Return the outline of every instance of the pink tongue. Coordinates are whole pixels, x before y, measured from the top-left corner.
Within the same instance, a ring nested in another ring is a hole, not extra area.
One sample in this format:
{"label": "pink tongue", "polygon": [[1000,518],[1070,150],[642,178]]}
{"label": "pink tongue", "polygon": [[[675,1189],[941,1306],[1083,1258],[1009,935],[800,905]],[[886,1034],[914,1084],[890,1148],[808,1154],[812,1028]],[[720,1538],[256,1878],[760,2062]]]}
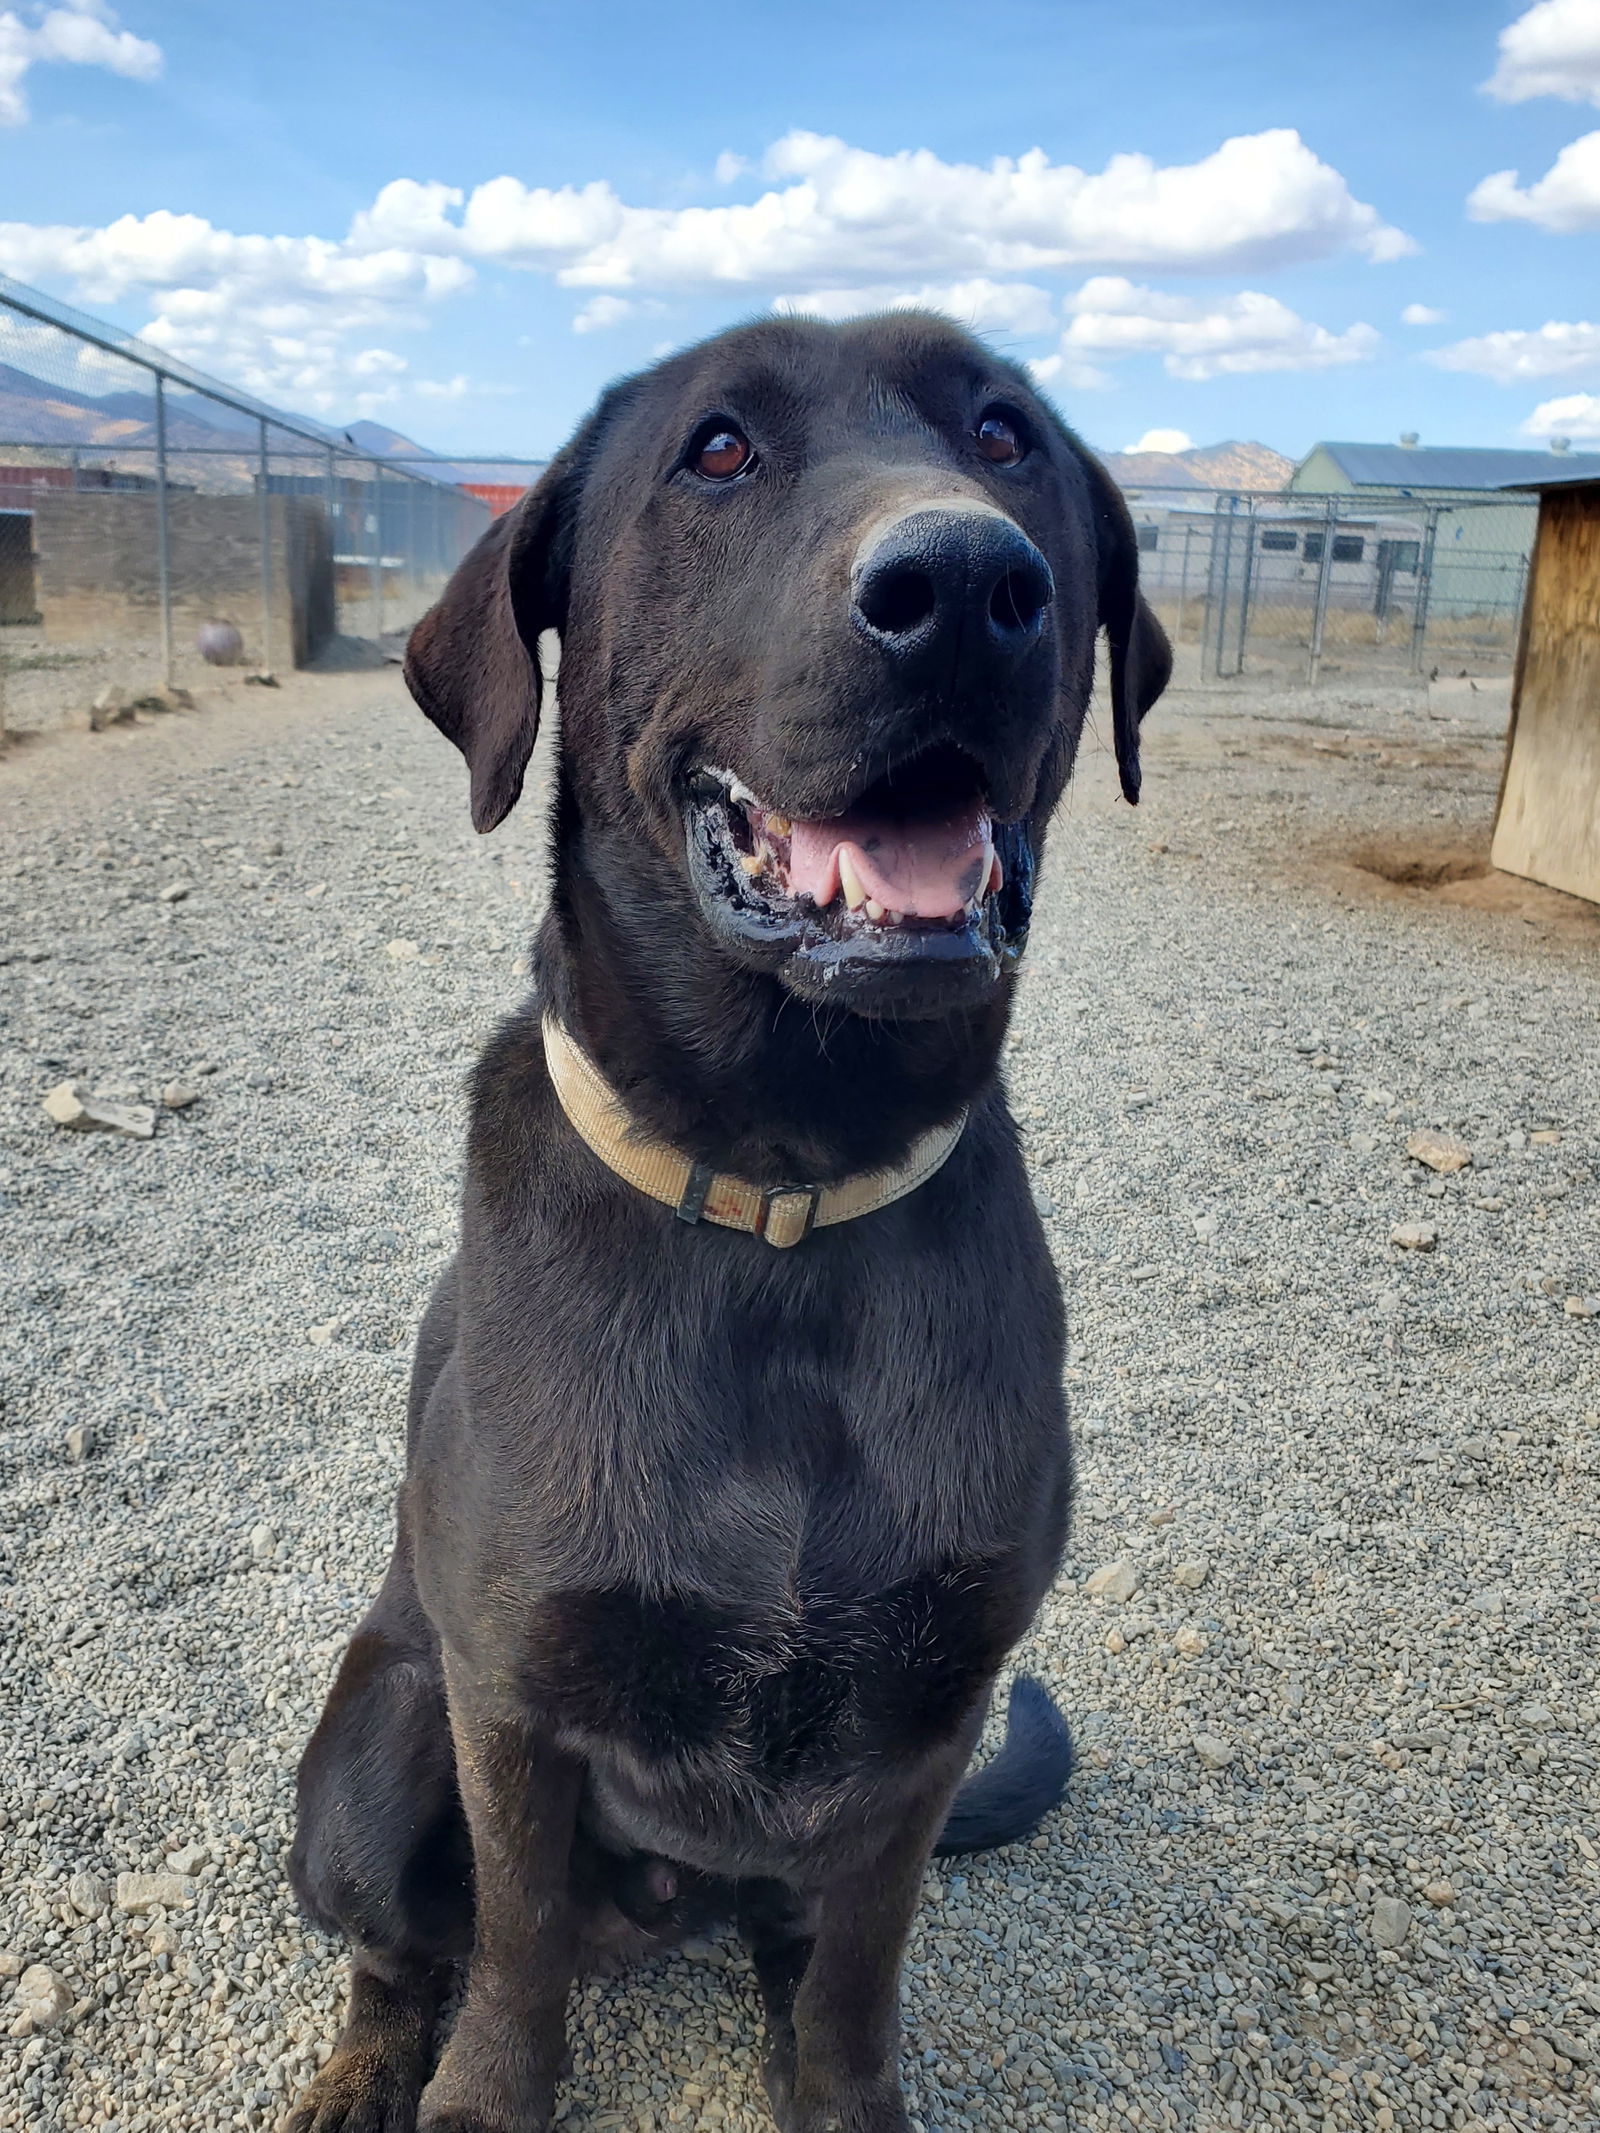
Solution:
{"label": "pink tongue", "polygon": [[809,895],[816,904],[825,908],[839,891],[839,853],[848,845],[866,897],[905,915],[926,918],[954,918],[981,889],[989,843],[989,816],[975,801],[957,811],[934,818],[905,819],[855,811],[830,819],[793,821],[788,870],[790,892]]}

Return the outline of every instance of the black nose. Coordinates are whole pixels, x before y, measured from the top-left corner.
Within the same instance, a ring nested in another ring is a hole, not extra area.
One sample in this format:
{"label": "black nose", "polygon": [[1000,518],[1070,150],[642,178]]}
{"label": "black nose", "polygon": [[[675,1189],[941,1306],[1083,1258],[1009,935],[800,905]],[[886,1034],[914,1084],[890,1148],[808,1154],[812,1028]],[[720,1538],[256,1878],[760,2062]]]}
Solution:
{"label": "black nose", "polygon": [[857,624],[899,663],[973,676],[994,675],[1017,662],[1039,641],[1055,586],[1047,560],[1014,522],[994,509],[953,505],[912,510],[871,536],[857,555],[852,577],[853,614]]}

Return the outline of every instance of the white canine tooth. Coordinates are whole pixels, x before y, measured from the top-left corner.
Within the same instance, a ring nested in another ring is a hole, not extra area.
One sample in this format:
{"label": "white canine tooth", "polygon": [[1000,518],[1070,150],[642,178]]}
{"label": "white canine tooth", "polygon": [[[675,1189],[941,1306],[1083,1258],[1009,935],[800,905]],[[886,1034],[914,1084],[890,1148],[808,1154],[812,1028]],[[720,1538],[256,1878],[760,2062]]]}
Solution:
{"label": "white canine tooth", "polygon": [[739,863],[742,869],[752,878],[760,874],[765,863],[762,854],[739,854]]}
{"label": "white canine tooth", "polygon": [[887,908],[873,898],[867,898],[864,907],[866,917],[874,923],[881,923],[887,915]]}
{"label": "white canine tooth", "polygon": [[888,923],[893,926],[898,926],[904,923],[905,913],[891,908],[887,913]]}
{"label": "white canine tooth", "polygon": [[993,857],[986,884],[986,893],[998,892],[1003,884],[1003,868],[997,852]]}
{"label": "white canine tooth", "polygon": [[852,856],[850,846],[841,847],[839,862],[840,885],[848,910],[855,911],[866,901],[866,890],[861,881]]}
{"label": "white canine tooth", "polygon": [[764,828],[772,834],[781,837],[790,836],[792,829],[792,822],[788,817],[779,813],[766,815]]}

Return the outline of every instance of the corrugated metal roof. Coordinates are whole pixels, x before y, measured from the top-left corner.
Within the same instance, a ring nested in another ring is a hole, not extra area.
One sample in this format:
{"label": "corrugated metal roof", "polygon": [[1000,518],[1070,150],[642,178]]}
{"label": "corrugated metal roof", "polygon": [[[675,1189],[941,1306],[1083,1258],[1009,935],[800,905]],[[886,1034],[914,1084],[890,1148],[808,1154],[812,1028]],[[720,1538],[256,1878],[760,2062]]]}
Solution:
{"label": "corrugated metal roof", "polygon": [[1556,478],[1600,477],[1600,453],[1553,455],[1549,450],[1406,446],[1325,441],[1314,448],[1327,453],[1354,485],[1408,490],[1494,490]]}
{"label": "corrugated metal roof", "polygon": [[1569,488],[1600,487],[1600,468],[1591,473],[1583,471],[1546,474],[1545,478],[1505,484],[1509,490],[1522,492],[1554,490]]}

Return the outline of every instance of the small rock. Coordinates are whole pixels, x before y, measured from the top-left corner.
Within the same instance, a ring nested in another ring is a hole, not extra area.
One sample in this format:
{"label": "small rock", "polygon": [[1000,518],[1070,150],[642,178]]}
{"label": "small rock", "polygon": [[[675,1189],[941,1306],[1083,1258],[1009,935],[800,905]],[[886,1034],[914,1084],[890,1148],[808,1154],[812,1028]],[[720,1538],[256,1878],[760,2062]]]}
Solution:
{"label": "small rock", "polygon": [[1334,1965],[1325,1961],[1309,1960],[1302,1965],[1306,1977],[1313,1983],[1320,1984],[1328,1982],[1336,1973]]}
{"label": "small rock", "polygon": [[1517,1714],[1518,1720],[1522,1727],[1530,1731],[1540,1732],[1552,1730],[1556,1724],[1555,1714],[1541,1702],[1530,1702],[1522,1705]]}
{"label": "small rock", "polygon": [[1447,1906],[1453,1903],[1455,1894],[1452,1884],[1447,1880],[1438,1879],[1426,1883],[1421,1892],[1427,1901],[1438,1906]]}
{"label": "small rock", "polygon": [[191,1841],[168,1853],[167,1864],[169,1871],[188,1877],[194,1876],[211,1861],[208,1847],[201,1841]]}
{"label": "small rock", "polygon": [[158,893],[158,901],[167,904],[173,904],[187,899],[191,892],[191,886],[183,881],[166,884]]}
{"label": "small rock", "polygon": [[1037,1213],[1044,1219],[1053,1218],[1057,1212],[1055,1202],[1048,1193],[1041,1188],[1035,1187],[1032,1191],[1032,1200]]}
{"label": "small rock", "polygon": [[1401,1898],[1390,1896],[1379,1896],[1374,1901],[1371,1925],[1372,1940],[1381,1949],[1397,1949],[1404,1945],[1411,1928],[1412,1914],[1409,1905]]}
{"label": "small rock", "polygon": [[10,1950],[0,1951],[0,1978],[14,1979],[20,1976],[27,1966],[23,1958]]}
{"label": "small rock", "polygon": [[162,1924],[147,1932],[144,1944],[147,1952],[153,1956],[171,1956],[177,1952],[181,1944],[181,1939],[175,1928],[168,1924]]}
{"label": "small rock", "polygon": [[94,1440],[92,1428],[88,1423],[77,1423],[68,1427],[64,1434],[64,1446],[68,1464],[82,1464],[93,1449]]}
{"label": "small rock", "polygon": [[1582,1296],[1573,1295],[1566,1297],[1563,1303],[1563,1312],[1570,1317],[1587,1319],[1600,1316],[1600,1295]]}
{"label": "small rock", "polygon": [[113,1739],[110,1750],[112,1757],[127,1765],[142,1758],[148,1749],[144,1734],[136,1728],[129,1728]]}
{"label": "small rock", "polygon": [[1410,1135],[1406,1144],[1406,1154],[1439,1174],[1454,1174],[1470,1166],[1473,1159],[1471,1147],[1459,1138],[1420,1127]]}
{"label": "small rock", "polygon": [[307,1339],[311,1344],[321,1346],[329,1345],[333,1341],[339,1322],[336,1318],[310,1326],[307,1331]]}
{"label": "small rock", "polygon": [[119,1911],[138,1915],[159,1908],[168,1909],[186,1906],[194,1901],[195,1884],[192,1878],[171,1872],[143,1873],[124,1872],[117,1876],[115,1902]]}
{"label": "small rock", "polygon": [[1209,1573],[1209,1564],[1198,1560],[1182,1562],[1174,1568],[1172,1575],[1174,1583],[1184,1590],[1196,1590],[1204,1584]]}
{"label": "small rock", "polygon": [[42,1106],[55,1124],[72,1131],[111,1131],[138,1138],[152,1138],[155,1131],[155,1112],[150,1106],[119,1103],[94,1095],[83,1082],[61,1082],[42,1099]]}
{"label": "small rock", "polygon": [[1126,1559],[1103,1567],[1091,1575],[1084,1588],[1086,1596],[1105,1600],[1118,1605],[1125,1603],[1137,1590],[1140,1582],[1139,1573],[1135,1565]]}
{"label": "small rock", "polygon": [[1201,1731],[1194,1736],[1193,1745],[1200,1762],[1208,1769],[1219,1770],[1227,1766],[1234,1758],[1236,1750],[1232,1743],[1216,1735]]}
{"label": "small rock", "polygon": [[100,732],[114,724],[131,720],[133,707],[125,690],[113,685],[107,685],[98,692],[91,705],[89,717],[91,731]]}
{"label": "small rock", "polygon": [[[11,2035],[24,2035],[57,2027],[73,2005],[73,1995],[59,1974],[44,1964],[34,1964],[24,1971],[17,1983],[14,2005],[17,2018],[11,2029]],[[26,2020],[27,2028],[20,2026]]]}
{"label": "small rock", "polygon": [[1104,1641],[1105,1649],[1118,1656],[1127,1649],[1127,1641],[1120,1628],[1114,1625],[1107,1633]]}
{"label": "small rock", "polygon": [[389,941],[385,951],[389,958],[397,962],[415,960],[420,954],[419,944],[415,940],[401,938]]}
{"label": "small rock", "polygon": [[187,1084],[174,1080],[163,1087],[161,1093],[161,1102],[165,1108],[176,1111],[186,1109],[198,1100],[200,1092]]}
{"label": "small rock", "polygon": [[250,1531],[250,1546],[253,1557],[258,1560],[268,1560],[274,1553],[277,1543],[277,1535],[272,1526],[265,1523],[259,1523]]}
{"label": "small rock", "polygon": [[1404,1250],[1427,1252],[1435,1250],[1437,1242],[1437,1228],[1433,1223],[1413,1221],[1396,1224],[1390,1235],[1390,1243]]}
{"label": "small rock", "polygon": [[1148,1523],[1155,1530],[1174,1524],[1176,1517],[1175,1505],[1168,1503],[1158,1507],[1148,1515]]}
{"label": "small rock", "polygon": [[1533,1145],[1547,1146],[1558,1145],[1562,1137],[1558,1130],[1550,1129],[1539,1129],[1534,1131],[1528,1136]]}
{"label": "small rock", "polygon": [[1186,1624],[1177,1631],[1174,1640],[1175,1649],[1184,1657],[1196,1658],[1204,1654],[1209,1646],[1209,1638],[1206,1632],[1191,1624]]}
{"label": "small rock", "polygon": [[72,1876],[68,1888],[68,1898],[74,1909],[87,1918],[96,1919],[102,1916],[111,1905],[112,1891],[103,1877],[90,1871],[81,1871]]}

